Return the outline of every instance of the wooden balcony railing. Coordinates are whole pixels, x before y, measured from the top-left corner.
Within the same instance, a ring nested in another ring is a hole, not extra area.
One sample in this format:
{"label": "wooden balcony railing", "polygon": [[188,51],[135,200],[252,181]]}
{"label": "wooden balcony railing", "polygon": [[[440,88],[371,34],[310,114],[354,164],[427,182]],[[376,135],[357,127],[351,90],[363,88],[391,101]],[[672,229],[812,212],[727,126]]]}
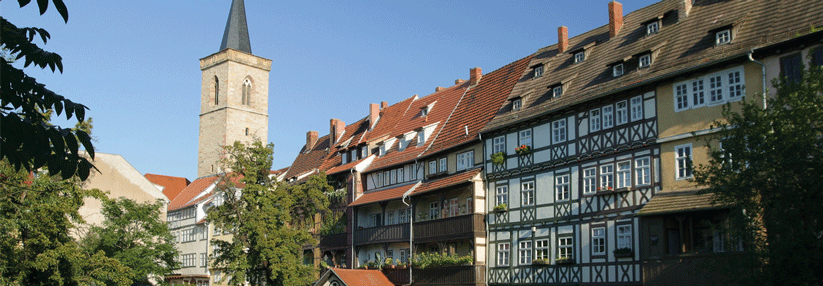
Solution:
{"label": "wooden balcony railing", "polygon": [[431,268],[419,269],[413,269],[412,274],[414,285],[482,285],[485,281],[485,267],[481,265],[482,266],[467,265],[469,266],[455,266]]}
{"label": "wooden balcony railing", "polygon": [[354,244],[356,245],[391,242],[405,242],[409,241],[409,227],[408,223],[399,224],[359,229],[354,230]]}
{"label": "wooden balcony railing", "polygon": [[414,229],[414,243],[421,243],[435,241],[449,240],[469,238],[479,235],[484,236],[485,232],[484,214],[469,214],[459,216],[420,222],[415,222]]}
{"label": "wooden balcony railing", "polygon": [[340,233],[338,234],[333,234],[329,235],[321,236],[319,240],[319,247],[322,249],[329,249],[347,247],[347,233]]}
{"label": "wooden balcony railing", "polygon": [[741,255],[738,253],[720,253],[716,254],[685,255],[656,259],[650,259],[642,261],[643,285],[664,285],[668,286],[687,285],[741,285],[739,279],[746,278],[753,274],[753,269],[748,272],[735,267],[740,260]]}
{"label": "wooden balcony railing", "polygon": [[409,269],[405,268],[403,269],[383,269],[382,272],[389,280],[391,282],[395,285],[405,285],[409,284]]}

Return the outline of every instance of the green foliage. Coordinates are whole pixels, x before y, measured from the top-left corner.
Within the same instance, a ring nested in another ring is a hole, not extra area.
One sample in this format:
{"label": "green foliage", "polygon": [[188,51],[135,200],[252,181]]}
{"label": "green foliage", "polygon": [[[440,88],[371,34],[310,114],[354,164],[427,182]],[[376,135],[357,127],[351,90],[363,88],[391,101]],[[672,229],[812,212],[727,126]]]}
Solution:
{"label": "green foliage", "polygon": [[301,184],[287,186],[288,194],[294,202],[290,209],[291,220],[290,225],[295,228],[312,229],[317,222],[317,214],[328,212],[329,200],[326,194],[334,191],[333,187],[328,184],[325,174],[322,172],[318,174],[310,176],[307,181]]}
{"label": "green foliage", "polygon": [[347,221],[347,217],[345,211],[327,212],[323,217],[323,222],[319,232],[319,234],[325,236],[335,234],[343,233],[346,231]]}
{"label": "green foliage", "polygon": [[[102,213],[106,219],[101,226],[92,226],[82,242],[83,248],[90,253],[102,252],[106,256],[118,260],[123,266],[128,267],[130,271],[122,273],[135,283],[143,285],[147,285],[151,279],[162,281],[163,276],[178,268],[178,264],[175,259],[178,253],[173,241],[173,237],[166,224],[161,218],[161,212],[165,207],[164,201],[159,200],[153,204],[145,203],[138,203],[129,199],[121,198],[116,200],[104,199]],[[117,285],[112,282],[107,285]]]}
{"label": "green foliage", "polygon": [[[302,264],[302,245],[316,242],[307,230],[301,227],[292,227],[293,218],[291,212],[297,208],[307,212],[311,210],[311,204],[303,202],[301,207],[295,207],[295,198],[291,195],[302,193],[289,186],[279,184],[268,176],[272,160],[272,143],[266,146],[257,141],[248,146],[238,142],[223,148],[225,156],[222,162],[233,172],[222,176],[216,190],[217,194],[223,196],[224,204],[209,209],[207,220],[219,228],[229,230],[233,234],[232,241],[212,240],[212,244],[218,246],[211,264],[217,268],[222,268],[231,285],[243,285],[246,280],[258,285],[310,285],[313,279],[313,266]],[[310,199],[318,200],[315,194],[310,194]],[[325,200],[325,196],[319,190],[319,196]]]}
{"label": "green foliage", "polygon": [[423,269],[431,267],[444,267],[448,266],[471,265],[474,258],[470,255],[462,256],[455,256],[443,253],[429,253],[425,252],[415,256],[412,262],[412,265],[414,268]]}
{"label": "green foliage", "polygon": [[[81,129],[62,128],[51,124],[46,112],[51,109],[58,115],[65,114],[67,120],[71,120],[73,115],[80,124],[85,120],[86,106],[72,101],[50,90],[20,69],[13,67],[8,57],[18,60],[23,59],[25,68],[32,64],[43,69],[63,70],[62,59],[58,54],[44,51],[34,43],[36,36],[45,44],[51,36],[46,30],[38,28],[19,28],[0,16],[0,28],[2,32],[0,44],[9,53],[0,58],[0,74],[2,74],[0,119],[0,159],[5,159],[18,170],[22,168],[28,171],[35,170],[47,165],[52,175],[59,174],[66,179],[76,174],[82,179],[86,179],[94,166],[77,152],[81,143],[92,159],[94,158],[94,149],[89,135]],[[62,0],[52,0],[53,4],[64,20],[68,21],[68,12]],[[49,6],[49,0],[37,0],[42,15]],[[27,5],[31,0],[18,0],[21,7]]]}
{"label": "green foliage", "polygon": [[499,152],[491,154],[491,162],[496,165],[503,165],[505,162],[505,157],[507,155],[503,152]]}
{"label": "green foliage", "polygon": [[507,209],[507,204],[503,203],[499,204],[493,208],[493,211],[506,211]]}
{"label": "green foliage", "polygon": [[768,108],[764,110],[755,98],[742,102],[740,112],[732,112],[728,105],[724,109],[725,122],[718,122],[721,131],[711,137],[709,143],[720,142],[723,147],[711,150],[709,164],[697,167],[694,180],[700,185],[710,187],[705,191],[712,194],[715,202],[731,207],[730,216],[732,241],[743,241],[744,259],[737,259],[742,269],[755,269],[757,273],[743,284],[760,285],[815,285],[823,280],[823,260],[818,259],[823,256],[823,214],[820,210],[820,203],[823,199],[823,189],[819,183],[823,180],[823,91],[823,71],[819,66],[805,71],[800,82],[794,83],[782,79],[773,83],[777,89],[776,97],[768,100]]}
{"label": "green foliage", "polygon": [[99,190],[82,190],[76,180],[62,180],[59,176],[51,177],[41,174],[18,170],[6,161],[1,160],[0,168],[0,285],[100,285],[110,283],[120,285],[130,284],[131,280],[126,274],[131,270],[115,259],[108,257],[101,251],[91,252],[83,250],[69,234],[76,231],[75,224],[85,223],[78,211],[86,197],[104,198]]}

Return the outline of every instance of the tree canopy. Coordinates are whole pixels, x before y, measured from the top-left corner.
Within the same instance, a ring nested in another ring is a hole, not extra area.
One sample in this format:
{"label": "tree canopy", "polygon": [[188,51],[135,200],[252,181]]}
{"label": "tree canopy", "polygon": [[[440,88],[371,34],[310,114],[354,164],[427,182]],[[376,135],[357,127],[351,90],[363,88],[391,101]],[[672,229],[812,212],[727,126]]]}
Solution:
{"label": "tree canopy", "polygon": [[777,96],[768,100],[768,108],[764,109],[755,99],[744,101],[739,112],[732,112],[728,105],[724,109],[724,122],[716,122],[721,131],[711,136],[710,143],[723,148],[712,148],[709,164],[699,166],[694,172],[697,184],[710,187],[705,192],[713,194],[714,202],[729,205],[734,235],[743,241],[748,263],[741,264],[756,270],[751,284],[788,285],[820,285],[823,281],[823,231],[823,212],[821,208],[823,189],[819,183],[823,181],[823,70],[819,67],[812,67],[804,72],[801,81],[794,82],[784,79],[773,81]]}
{"label": "tree canopy", "polygon": [[[94,149],[91,138],[84,130],[65,128],[51,124],[47,114],[52,110],[57,116],[64,115],[68,121],[74,117],[79,124],[85,120],[86,106],[72,101],[50,90],[20,69],[13,67],[6,57],[0,57],[0,72],[2,79],[0,86],[0,98],[2,102],[0,109],[0,159],[5,159],[18,170],[22,168],[29,171],[46,166],[51,174],[59,174],[66,178],[76,175],[85,180],[94,166],[78,152],[81,144],[87,152],[90,158],[94,159]],[[46,44],[51,35],[44,29],[32,27],[19,28],[0,16],[0,27],[2,34],[0,45],[16,60],[22,60],[25,68],[31,65],[46,69],[63,71],[62,59],[60,55],[42,49],[34,42],[39,39]],[[68,10],[62,0],[50,0],[64,21],[68,22]],[[49,6],[49,0],[37,0],[41,15],[45,13]],[[31,0],[18,0],[21,7],[28,5]]]}

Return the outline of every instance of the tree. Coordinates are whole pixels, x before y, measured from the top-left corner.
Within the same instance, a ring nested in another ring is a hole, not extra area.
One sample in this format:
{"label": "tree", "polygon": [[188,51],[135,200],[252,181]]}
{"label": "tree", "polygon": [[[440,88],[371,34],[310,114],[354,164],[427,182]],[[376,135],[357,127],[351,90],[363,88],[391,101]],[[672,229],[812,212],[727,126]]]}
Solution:
{"label": "tree", "polygon": [[713,194],[714,202],[729,205],[734,237],[745,242],[746,262],[756,270],[751,284],[792,285],[823,285],[823,237],[823,212],[820,207],[823,199],[823,140],[823,68],[813,67],[803,72],[802,81],[791,82],[783,78],[773,82],[777,90],[776,97],[768,100],[769,108],[764,109],[754,100],[742,102],[740,112],[732,112],[727,105],[723,112],[725,122],[716,122],[721,130],[711,137],[710,141],[719,141],[722,147],[711,151],[709,164],[699,166],[695,172],[695,181],[700,185],[710,187],[704,192]]}
{"label": "tree", "polygon": [[[167,225],[161,218],[161,212],[165,207],[165,203],[161,199],[154,203],[138,203],[132,200],[124,198],[117,199],[103,199],[103,213],[105,220],[101,226],[92,226],[82,242],[83,249],[89,253],[101,252],[107,257],[114,258],[130,270],[123,274],[130,279],[133,285],[149,285],[151,281],[162,282],[163,276],[170,273],[179,266],[175,259],[178,254],[173,242],[173,237]],[[117,285],[112,282],[108,285]]]}
{"label": "tree", "polygon": [[103,251],[85,252],[70,235],[75,226],[84,222],[78,211],[86,196],[101,198],[105,196],[98,190],[82,190],[75,179],[65,180],[56,176],[17,170],[5,160],[0,160],[0,285],[87,285],[111,283],[121,285],[129,283],[130,278],[122,274],[130,272],[128,268],[115,259],[107,257]]}
{"label": "tree", "polygon": [[222,175],[215,192],[217,196],[222,196],[222,203],[208,210],[207,220],[217,228],[228,230],[233,234],[231,241],[215,240],[211,241],[216,247],[212,260],[213,267],[222,269],[230,285],[242,285],[246,281],[260,285],[309,285],[313,279],[313,267],[301,264],[302,246],[309,243],[315,243],[313,237],[304,229],[292,227],[292,211],[295,201],[287,186],[281,185],[268,176],[272,161],[272,143],[266,146],[257,141],[248,146],[238,142],[223,148],[225,156],[222,163],[234,172]]}
{"label": "tree", "polygon": [[[14,68],[5,55],[0,60],[0,72],[2,79],[0,86],[0,98],[2,102],[0,109],[0,160],[5,159],[18,170],[22,168],[30,172],[47,165],[52,175],[59,174],[66,179],[76,174],[82,179],[86,179],[94,166],[77,152],[81,144],[93,160],[94,150],[91,138],[87,133],[79,129],[62,128],[51,124],[46,113],[51,109],[58,115],[65,114],[67,120],[71,120],[73,115],[79,124],[85,120],[86,106],[72,101],[50,90],[20,69]],[[43,50],[34,43],[37,35],[45,45],[51,35],[45,30],[40,28],[19,28],[0,16],[0,27],[2,34],[0,45],[16,60],[24,59],[24,68],[32,64],[44,69],[48,68],[62,72],[63,68],[61,55]],[[55,7],[66,23],[68,20],[68,12],[63,0],[51,0]],[[49,5],[49,0],[37,0],[41,15],[45,13]],[[28,5],[31,0],[18,0],[21,7]]]}
{"label": "tree", "polygon": [[287,188],[294,202],[290,210],[292,219],[290,223],[291,227],[302,228],[308,230],[314,227],[320,220],[316,214],[324,214],[329,212],[329,201],[327,193],[332,193],[335,189],[328,183],[324,172],[319,172],[321,173],[310,176],[307,181],[301,184],[289,186]]}

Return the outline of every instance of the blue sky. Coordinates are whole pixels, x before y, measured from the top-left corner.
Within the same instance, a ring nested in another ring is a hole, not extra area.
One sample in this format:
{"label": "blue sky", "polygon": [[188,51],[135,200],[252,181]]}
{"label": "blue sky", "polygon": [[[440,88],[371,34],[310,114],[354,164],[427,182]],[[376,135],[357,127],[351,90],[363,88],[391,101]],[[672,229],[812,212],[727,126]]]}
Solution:
{"label": "blue sky", "polygon": [[[317,130],[322,136],[328,133],[330,119],[336,117],[350,124],[368,115],[368,103],[388,102],[392,104],[416,94],[423,96],[433,93],[436,86],[452,86],[455,79],[468,79],[470,67],[479,67],[487,73],[557,42],[557,27],[567,25],[571,37],[608,23],[607,0],[543,1],[264,1],[247,0],[245,4],[253,54],[272,60],[269,87],[269,141],[275,144],[273,169],[289,166],[304,144],[306,131]],[[93,118],[97,152],[123,155],[139,172],[196,178],[199,103],[201,83],[199,59],[218,51],[232,0],[116,1],[66,1],[70,18],[66,25],[53,6],[41,17],[35,3],[19,9],[16,1],[0,1],[0,15],[19,27],[44,27],[53,37],[43,48],[63,56],[64,70],[62,74],[30,67],[25,71],[54,91],[89,107],[86,115]],[[624,15],[656,1],[623,1]],[[71,126],[63,120],[55,123]]]}

